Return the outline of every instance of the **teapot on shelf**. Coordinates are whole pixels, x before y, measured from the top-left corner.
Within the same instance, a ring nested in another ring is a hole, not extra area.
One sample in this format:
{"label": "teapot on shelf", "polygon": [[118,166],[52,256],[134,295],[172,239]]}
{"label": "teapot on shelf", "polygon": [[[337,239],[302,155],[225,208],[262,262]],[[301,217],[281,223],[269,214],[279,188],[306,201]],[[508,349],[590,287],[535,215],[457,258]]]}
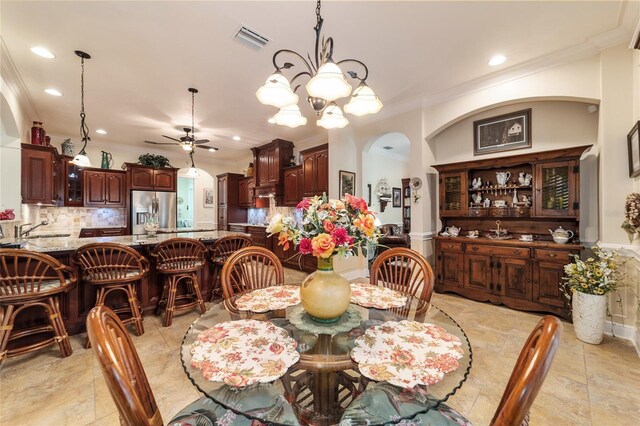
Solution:
{"label": "teapot on shelf", "polygon": [[459,235],[461,228],[456,227],[452,225],[453,226],[447,227],[445,228],[445,232],[451,236],[453,237],[457,237]]}
{"label": "teapot on shelf", "polygon": [[551,234],[554,241],[555,242],[559,244],[564,244],[568,242],[574,235],[573,231],[563,229],[561,225],[557,229],[553,230],[553,231],[549,229],[550,234]]}

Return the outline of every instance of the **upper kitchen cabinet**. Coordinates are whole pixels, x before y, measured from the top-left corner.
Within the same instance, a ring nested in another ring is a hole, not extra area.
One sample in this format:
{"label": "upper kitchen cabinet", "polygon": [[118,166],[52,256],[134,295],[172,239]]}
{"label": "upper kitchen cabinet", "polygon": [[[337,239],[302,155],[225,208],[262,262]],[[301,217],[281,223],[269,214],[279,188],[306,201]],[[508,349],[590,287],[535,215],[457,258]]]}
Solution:
{"label": "upper kitchen cabinet", "polygon": [[104,207],[121,208],[125,207],[126,192],[126,173],[121,171],[96,169],[84,169],[83,174],[84,206],[89,207]]}
{"label": "upper kitchen cabinet", "polygon": [[284,189],[284,172],[283,168],[289,165],[291,156],[293,155],[293,143],[282,139],[275,139],[270,143],[257,147],[253,148],[255,170],[254,171],[255,182],[254,197],[274,197],[278,203],[281,201]]}
{"label": "upper kitchen cabinet", "polygon": [[21,187],[22,203],[27,204],[35,204],[50,205],[59,204],[62,199],[61,189],[63,188],[64,172],[64,167],[61,159],[54,147],[26,144],[22,144],[21,155],[21,165],[22,169],[21,178]]}
{"label": "upper kitchen cabinet", "polygon": [[240,183],[243,179],[243,175],[234,173],[226,173],[217,175],[218,215],[218,230],[227,230],[228,223],[243,222],[247,222],[247,213],[246,209],[240,206]]}
{"label": "upper kitchen cabinet", "polygon": [[239,180],[239,203],[240,207],[250,208],[255,206],[253,190],[255,185],[254,184],[254,177],[244,177]]}
{"label": "upper kitchen cabinet", "polygon": [[328,144],[324,144],[301,152],[302,156],[302,193],[304,197],[310,197],[328,192]]}
{"label": "upper kitchen cabinet", "polygon": [[64,170],[63,183],[62,181],[63,187],[60,192],[64,194],[64,205],[68,206],[83,207],[83,193],[82,170],[79,166],[71,163],[74,157],[66,156],[62,156],[62,169]]}
{"label": "upper kitchen cabinet", "polygon": [[283,206],[295,206],[303,199],[302,188],[302,166],[290,167],[284,169],[284,185]]}
{"label": "upper kitchen cabinet", "polygon": [[150,166],[145,166],[133,163],[125,163],[122,169],[126,169],[130,175],[130,186],[131,190],[145,190],[160,191],[175,192],[177,185],[177,168],[165,168],[155,169]]}

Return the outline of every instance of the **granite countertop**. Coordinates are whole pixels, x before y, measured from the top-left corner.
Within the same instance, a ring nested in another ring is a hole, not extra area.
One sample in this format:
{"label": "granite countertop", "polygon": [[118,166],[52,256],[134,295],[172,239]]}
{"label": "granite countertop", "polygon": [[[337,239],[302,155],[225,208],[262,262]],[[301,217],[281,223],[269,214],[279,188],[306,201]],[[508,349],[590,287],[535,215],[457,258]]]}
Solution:
{"label": "granite countertop", "polygon": [[267,224],[260,224],[242,223],[230,223],[227,225],[242,226],[246,226],[259,227],[263,227],[265,228],[269,225]]}
{"label": "granite countertop", "polygon": [[[32,251],[41,252],[73,251],[82,246],[87,244],[109,242],[117,243],[129,246],[152,246],[169,239],[178,237],[195,239],[205,241],[215,240],[228,235],[249,235],[236,232],[222,231],[209,231],[205,232],[191,232],[169,233],[159,234],[153,238],[146,235],[136,235],[84,238],[64,237],[28,239],[21,248]],[[9,238],[0,240],[2,244],[18,244],[22,241]]]}

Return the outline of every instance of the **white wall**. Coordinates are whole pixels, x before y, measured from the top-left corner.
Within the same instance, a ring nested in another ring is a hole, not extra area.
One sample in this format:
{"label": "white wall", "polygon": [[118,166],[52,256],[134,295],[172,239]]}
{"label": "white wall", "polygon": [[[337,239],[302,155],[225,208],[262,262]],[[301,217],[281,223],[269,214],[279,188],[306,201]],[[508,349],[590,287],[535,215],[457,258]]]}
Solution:
{"label": "white wall", "polygon": [[402,224],[402,207],[393,208],[392,202],[387,203],[385,211],[381,212],[379,199],[375,194],[375,189],[378,181],[382,178],[387,178],[391,187],[402,188],[402,179],[409,177],[409,160],[405,161],[385,155],[374,150],[362,153],[363,171],[363,177],[361,187],[363,196],[367,197],[367,184],[371,184],[372,188],[372,204],[370,209],[378,213],[378,217],[382,224]]}

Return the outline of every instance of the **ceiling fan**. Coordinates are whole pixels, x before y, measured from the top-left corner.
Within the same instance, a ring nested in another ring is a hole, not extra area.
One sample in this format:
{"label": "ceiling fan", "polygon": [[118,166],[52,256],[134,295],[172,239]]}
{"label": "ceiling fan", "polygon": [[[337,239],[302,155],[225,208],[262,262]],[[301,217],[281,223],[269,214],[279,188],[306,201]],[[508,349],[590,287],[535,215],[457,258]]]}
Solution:
{"label": "ceiling fan", "polygon": [[188,90],[192,95],[192,128],[184,127],[183,129],[187,135],[178,138],[162,135],[163,137],[175,142],[158,142],[147,140],[143,141],[146,143],[156,145],[177,145],[182,147],[186,151],[193,151],[196,147],[206,149],[213,152],[218,151],[218,148],[213,146],[203,145],[210,141],[206,139],[195,140],[194,123],[194,97],[198,90],[194,88],[189,88]]}

